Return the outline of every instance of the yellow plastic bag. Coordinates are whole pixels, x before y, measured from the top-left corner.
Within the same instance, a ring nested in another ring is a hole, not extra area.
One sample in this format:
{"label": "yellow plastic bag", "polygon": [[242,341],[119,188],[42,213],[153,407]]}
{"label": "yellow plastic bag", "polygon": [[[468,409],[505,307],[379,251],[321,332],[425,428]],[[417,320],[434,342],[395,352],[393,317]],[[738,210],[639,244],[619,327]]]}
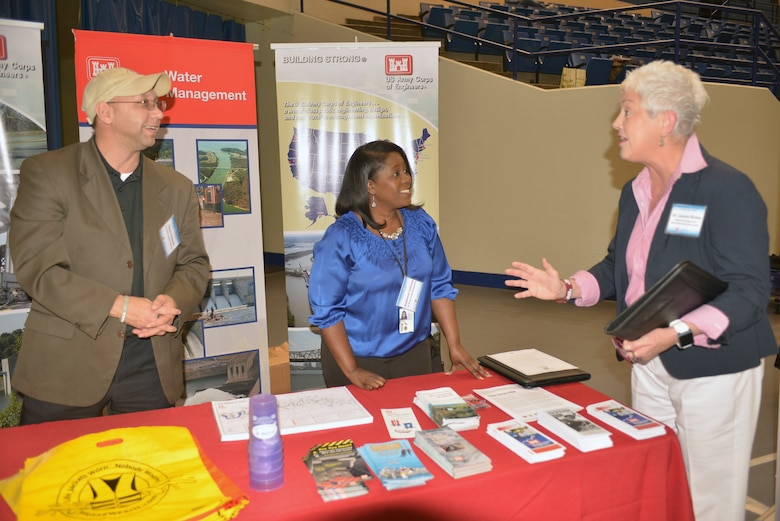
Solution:
{"label": "yellow plastic bag", "polygon": [[0,481],[0,492],[19,519],[51,520],[76,519],[82,520],[141,519],[145,521],[206,520],[232,519],[249,502],[239,489],[201,453],[189,430],[183,427],[140,427],[116,429],[83,436],[67,442],[25,462],[25,468],[16,475]]}

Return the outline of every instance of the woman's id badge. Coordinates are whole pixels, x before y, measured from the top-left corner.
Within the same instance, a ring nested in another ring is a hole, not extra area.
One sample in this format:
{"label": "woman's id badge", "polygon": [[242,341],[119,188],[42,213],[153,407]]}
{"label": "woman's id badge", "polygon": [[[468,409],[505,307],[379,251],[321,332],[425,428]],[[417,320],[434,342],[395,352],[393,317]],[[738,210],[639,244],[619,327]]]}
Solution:
{"label": "woman's id badge", "polygon": [[403,308],[399,308],[399,333],[403,334],[406,333],[410,333],[414,331],[414,312]]}
{"label": "woman's id badge", "polygon": [[399,334],[410,333],[414,331],[414,315],[419,304],[419,298],[422,290],[423,284],[419,281],[405,275],[397,300],[396,305],[399,311]]}

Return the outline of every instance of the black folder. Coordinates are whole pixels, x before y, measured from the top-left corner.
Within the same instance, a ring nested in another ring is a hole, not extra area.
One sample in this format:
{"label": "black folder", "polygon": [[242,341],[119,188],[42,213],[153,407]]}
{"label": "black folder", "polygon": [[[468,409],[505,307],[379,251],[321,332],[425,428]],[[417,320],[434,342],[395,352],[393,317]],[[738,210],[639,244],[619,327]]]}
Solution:
{"label": "black folder", "polygon": [[522,386],[530,388],[550,385],[588,380],[591,376],[589,373],[579,368],[575,368],[557,371],[553,371],[529,375],[524,373],[518,368],[513,367],[503,363],[493,358],[489,354],[477,357],[480,364],[491,369]]}
{"label": "black folder", "polygon": [[634,340],[659,327],[667,327],[669,323],[713,299],[727,289],[728,284],[689,261],[685,260],[676,265],[635,302],[621,313],[605,327],[605,332],[609,335],[628,340]]}

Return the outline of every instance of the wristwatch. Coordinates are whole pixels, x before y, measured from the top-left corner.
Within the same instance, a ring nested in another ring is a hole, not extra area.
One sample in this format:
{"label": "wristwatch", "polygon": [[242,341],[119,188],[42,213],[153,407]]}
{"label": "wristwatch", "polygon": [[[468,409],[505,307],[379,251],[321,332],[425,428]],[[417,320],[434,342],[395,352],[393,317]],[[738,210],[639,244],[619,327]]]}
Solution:
{"label": "wristwatch", "polygon": [[677,348],[681,350],[687,349],[693,345],[693,333],[686,323],[678,319],[669,322],[669,327],[674,328],[678,336]]}

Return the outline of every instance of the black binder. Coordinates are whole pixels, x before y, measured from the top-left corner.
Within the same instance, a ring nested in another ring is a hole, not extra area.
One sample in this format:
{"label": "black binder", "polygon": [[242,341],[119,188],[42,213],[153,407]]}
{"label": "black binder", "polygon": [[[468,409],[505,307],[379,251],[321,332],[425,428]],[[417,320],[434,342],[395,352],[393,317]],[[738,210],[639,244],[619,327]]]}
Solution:
{"label": "black binder", "polygon": [[584,381],[590,379],[591,374],[579,368],[528,375],[519,370],[494,359],[489,355],[484,355],[477,358],[481,365],[489,368],[522,386],[530,388],[564,383]]}
{"label": "black binder", "polygon": [[660,279],[641,297],[606,326],[605,332],[609,335],[628,340],[634,340],[659,327],[667,327],[670,322],[708,302],[726,290],[729,285],[686,259],[676,265]]}

